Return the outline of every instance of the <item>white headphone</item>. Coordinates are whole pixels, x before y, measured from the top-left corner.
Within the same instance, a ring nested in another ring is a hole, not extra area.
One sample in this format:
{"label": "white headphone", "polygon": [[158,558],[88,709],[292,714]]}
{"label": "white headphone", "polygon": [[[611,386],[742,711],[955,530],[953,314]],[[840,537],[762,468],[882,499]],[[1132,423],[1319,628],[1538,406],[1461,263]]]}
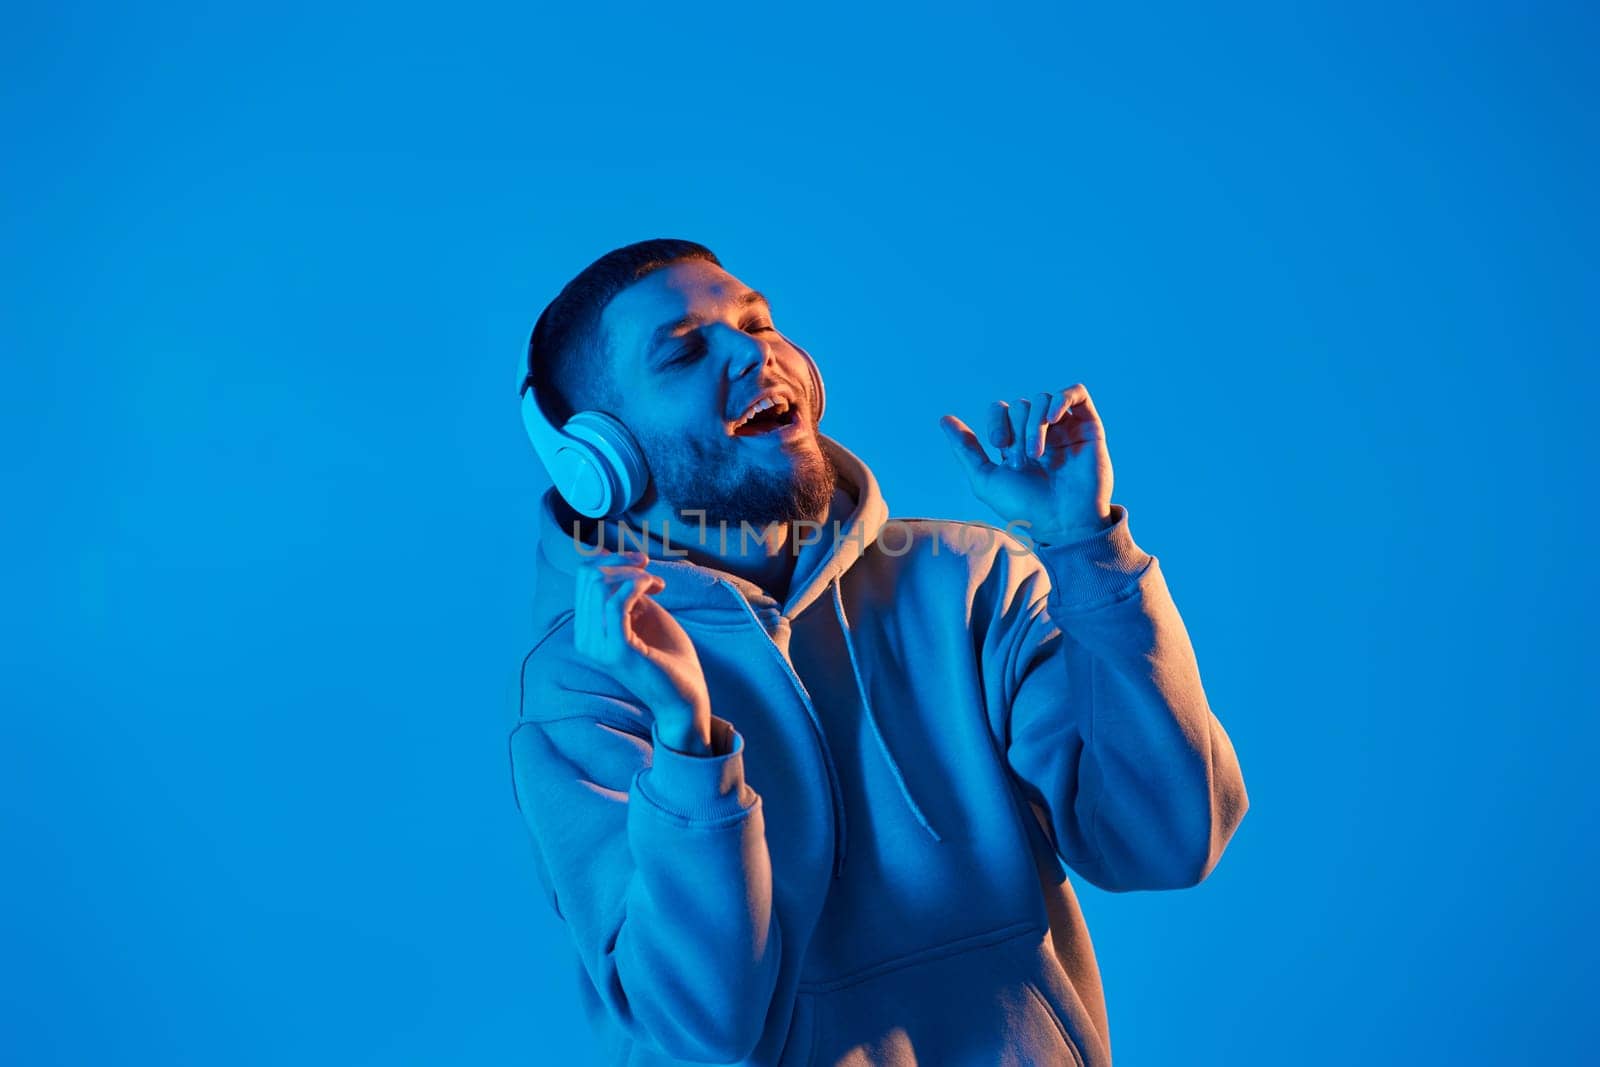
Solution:
{"label": "white headphone", "polygon": [[[649,473],[643,454],[631,432],[616,417],[594,410],[578,411],[557,429],[537,400],[533,368],[538,357],[534,343],[544,319],[543,313],[532,334],[520,381],[522,421],[531,443],[561,496],[576,512],[593,519],[619,514],[638,501],[649,482]],[[818,421],[825,407],[825,390],[818,365],[805,349],[784,337],[805,358],[812,381]]]}

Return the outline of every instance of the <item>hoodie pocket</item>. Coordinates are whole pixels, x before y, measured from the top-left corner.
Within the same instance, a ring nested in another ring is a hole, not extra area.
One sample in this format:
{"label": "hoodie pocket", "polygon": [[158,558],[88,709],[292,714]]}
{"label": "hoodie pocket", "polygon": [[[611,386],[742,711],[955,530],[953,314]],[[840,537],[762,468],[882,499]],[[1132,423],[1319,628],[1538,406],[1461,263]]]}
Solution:
{"label": "hoodie pocket", "polygon": [[1016,924],[876,965],[855,976],[818,984],[808,991],[815,1020],[814,1045],[809,1061],[817,1067],[865,1067],[1003,1065],[1015,1067],[1082,1066],[1085,1061],[1060,1009],[1044,995],[1037,945],[1049,932],[1031,924]]}

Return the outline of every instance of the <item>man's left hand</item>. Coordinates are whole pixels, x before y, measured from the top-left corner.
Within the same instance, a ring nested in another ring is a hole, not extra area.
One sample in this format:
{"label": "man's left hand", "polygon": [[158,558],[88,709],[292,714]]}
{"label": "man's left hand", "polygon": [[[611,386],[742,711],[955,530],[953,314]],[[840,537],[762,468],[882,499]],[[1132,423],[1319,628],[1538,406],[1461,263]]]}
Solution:
{"label": "man's left hand", "polygon": [[1085,386],[1080,383],[1054,393],[1044,393],[1009,404],[999,400],[989,407],[987,439],[1000,453],[999,463],[991,460],[974,432],[955,415],[945,415],[940,422],[967,474],[974,493],[1009,523],[1017,523],[1036,543],[1059,544],[1093,535],[1110,525],[1113,476],[1104,427]]}

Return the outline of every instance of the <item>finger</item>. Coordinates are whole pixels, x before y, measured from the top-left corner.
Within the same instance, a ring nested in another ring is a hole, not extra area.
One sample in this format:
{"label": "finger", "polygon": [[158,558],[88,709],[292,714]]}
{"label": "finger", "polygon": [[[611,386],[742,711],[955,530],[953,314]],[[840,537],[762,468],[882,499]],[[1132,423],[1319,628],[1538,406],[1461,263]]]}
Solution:
{"label": "finger", "polygon": [[621,583],[606,597],[605,612],[608,619],[611,639],[640,651],[640,644],[632,633],[629,619],[634,603],[646,594],[652,581],[660,581],[653,576],[647,574],[641,577],[635,577]]}
{"label": "finger", "polygon": [[1040,458],[1050,457],[1045,461],[1052,465],[1058,458],[1058,452],[1064,445],[1066,430],[1061,424],[1068,410],[1067,390],[1059,390],[1052,394],[1044,394],[1048,401],[1048,410],[1040,420],[1041,432],[1041,440],[1038,453]]}
{"label": "finger", "polygon": [[606,587],[601,574],[594,566],[584,567],[584,584],[575,613],[583,619],[586,645],[590,655],[596,658],[604,658],[609,634],[608,622],[605,612]]}
{"label": "finger", "polygon": [[1054,407],[1052,395],[1041,391],[1034,400],[1028,443],[1028,457],[1036,459],[1043,455],[1047,428],[1052,422],[1050,415]]}
{"label": "finger", "polygon": [[588,590],[591,579],[589,568],[581,560],[574,577],[573,601],[574,619],[574,643],[579,652],[588,655],[589,639],[590,613],[587,601]]}
{"label": "finger", "polygon": [[607,650],[614,655],[626,644],[625,612],[633,591],[633,581],[622,583],[611,589],[604,595],[601,610],[605,620],[605,637]]}
{"label": "finger", "polygon": [[[661,577],[640,569],[626,569],[606,582],[604,593],[608,640],[634,644],[631,626],[626,625],[632,605],[639,595],[653,595],[665,587]],[[627,608],[619,615],[614,609],[616,600],[620,595],[627,603]]]}
{"label": "finger", "polygon": [[642,553],[634,551],[623,552],[606,550],[579,555],[577,573],[580,580],[594,580],[602,577],[606,569],[620,566],[635,567],[644,567],[649,561]]}
{"label": "finger", "polygon": [[1026,398],[1020,398],[1010,409],[1010,423],[1012,443],[1007,452],[1006,459],[1009,465],[1015,468],[1024,467],[1027,457],[1028,426],[1031,415],[1031,402]]}
{"label": "finger", "polygon": [[601,581],[607,588],[608,594],[620,582],[646,576],[656,583],[662,583],[661,579],[644,568],[636,566],[610,565],[603,565],[598,568],[601,575]]}
{"label": "finger", "polygon": [[601,553],[581,560],[576,578],[575,615],[581,613],[590,624],[588,637],[601,642],[613,636],[611,620],[605,609],[609,597],[622,585],[638,580],[644,580],[652,593],[664,587],[664,581],[644,568],[642,564],[646,557],[635,551]]}
{"label": "finger", "polygon": [[1068,396],[1069,390],[1060,390],[1051,396],[1050,409],[1045,421],[1048,426],[1060,421],[1069,409]]}
{"label": "finger", "polygon": [[970,478],[975,479],[994,466],[976,435],[964,422],[954,415],[946,415],[939,421],[945,436]]}
{"label": "finger", "polygon": [[990,406],[987,417],[987,436],[990,444],[1002,451],[1012,443],[1011,426],[1009,415],[1009,406],[1003,401],[996,401]]}
{"label": "finger", "polygon": [[1104,431],[1086,387],[1080,383],[1059,391],[1054,404],[1063,412],[1047,432],[1046,449],[1054,454],[1069,448],[1074,451],[1088,441],[1104,439]]}
{"label": "finger", "polygon": [[627,549],[614,552],[598,552],[583,560],[591,566],[644,566],[651,561],[649,556],[637,549]]}
{"label": "finger", "polygon": [[1103,425],[1093,400],[1084,386],[1080,385],[1073,387],[1077,398],[1073,403],[1074,409],[1082,423],[1102,431],[1103,437]]}
{"label": "finger", "polygon": [[1071,405],[1069,415],[1064,421],[1069,431],[1067,438],[1070,444],[1079,445],[1093,441],[1105,441],[1104,427],[1093,400],[1085,386],[1080,383],[1063,391],[1066,398]]}

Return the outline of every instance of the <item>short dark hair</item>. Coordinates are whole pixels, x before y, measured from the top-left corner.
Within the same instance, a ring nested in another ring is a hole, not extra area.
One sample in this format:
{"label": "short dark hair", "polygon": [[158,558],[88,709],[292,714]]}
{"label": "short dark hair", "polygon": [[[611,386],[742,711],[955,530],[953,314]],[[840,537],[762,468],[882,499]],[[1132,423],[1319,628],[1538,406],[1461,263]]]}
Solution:
{"label": "short dark hair", "polygon": [[657,238],[636,242],[607,252],[569,281],[539,316],[530,339],[524,388],[531,384],[545,409],[558,424],[575,412],[615,399],[618,392],[608,373],[612,354],[599,326],[605,308],[618,293],[655,270],[684,260],[703,260],[721,267],[720,260],[704,245],[683,239]]}

